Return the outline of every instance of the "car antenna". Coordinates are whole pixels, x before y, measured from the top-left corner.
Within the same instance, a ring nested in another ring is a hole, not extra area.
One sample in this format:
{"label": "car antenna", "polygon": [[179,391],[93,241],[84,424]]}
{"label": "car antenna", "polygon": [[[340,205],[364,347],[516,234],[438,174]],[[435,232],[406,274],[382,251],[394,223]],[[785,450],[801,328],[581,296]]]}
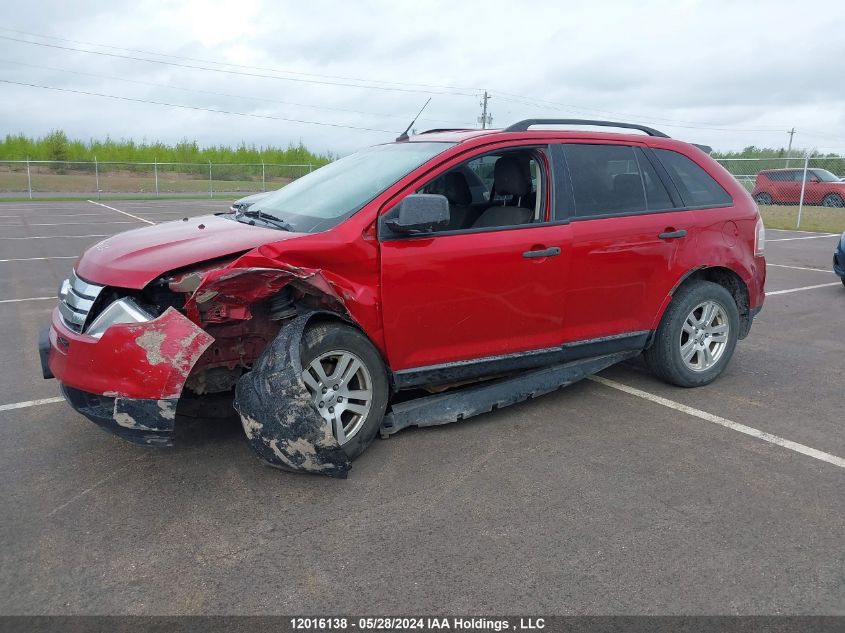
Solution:
{"label": "car antenna", "polygon": [[396,139],[397,142],[401,142],[409,140],[408,132],[431,100],[431,98],[429,98],[408,126],[403,133],[399,135]]}

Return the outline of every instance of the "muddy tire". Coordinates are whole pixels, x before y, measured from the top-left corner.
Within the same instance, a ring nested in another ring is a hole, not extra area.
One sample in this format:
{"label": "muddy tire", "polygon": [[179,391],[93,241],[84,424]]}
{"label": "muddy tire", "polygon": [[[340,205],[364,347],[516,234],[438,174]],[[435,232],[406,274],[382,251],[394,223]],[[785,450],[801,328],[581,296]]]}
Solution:
{"label": "muddy tire", "polygon": [[651,372],[669,383],[683,387],[696,387],[708,384],[719,376],[730,361],[738,339],[739,327],[739,314],[734,298],[723,286],[707,281],[696,281],[678,290],[668,307],[657,330],[653,344],[644,354],[646,363]]}
{"label": "muddy tire", "polygon": [[379,429],[386,409],[389,389],[387,371],[379,353],[365,335],[350,325],[331,322],[311,325],[305,330],[301,345],[302,377],[318,411],[349,458],[354,460],[369,446]]}

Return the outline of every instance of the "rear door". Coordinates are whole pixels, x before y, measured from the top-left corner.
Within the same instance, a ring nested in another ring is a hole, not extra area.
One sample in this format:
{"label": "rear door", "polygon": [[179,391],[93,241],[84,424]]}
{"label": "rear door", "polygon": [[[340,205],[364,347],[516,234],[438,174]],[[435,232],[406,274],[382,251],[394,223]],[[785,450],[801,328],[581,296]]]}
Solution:
{"label": "rear door", "polygon": [[[386,233],[380,222],[381,276],[383,319],[389,363],[394,371],[500,356],[558,346],[561,340],[566,304],[565,282],[568,272],[569,250],[569,226],[551,223],[552,206],[550,158],[547,147],[536,147],[524,150],[531,155],[536,209],[534,221],[525,224],[447,231],[416,236],[399,236]],[[486,160],[476,165],[469,161],[450,168],[460,170],[493,162],[500,153],[488,152]],[[424,182],[410,187],[404,196],[426,187]],[[388,216],[397,206],[400,198],[386,210]]]}
{"label": "rear door", "polygon": [[630,145],[566,143],[557,146],[570,174],[573,199],[571,213],[571,260],[566,299],[567,310],[564,321],[565,341],[570,342],[616,337],[614,345],[625,348],[627,338],[633,347],[642,344],[671,288],[685,271],[685,264],[679,256],[683,244],[694,238],[692,213],[681,207],[677,192],[666,185],[662,167],[643,148]]}

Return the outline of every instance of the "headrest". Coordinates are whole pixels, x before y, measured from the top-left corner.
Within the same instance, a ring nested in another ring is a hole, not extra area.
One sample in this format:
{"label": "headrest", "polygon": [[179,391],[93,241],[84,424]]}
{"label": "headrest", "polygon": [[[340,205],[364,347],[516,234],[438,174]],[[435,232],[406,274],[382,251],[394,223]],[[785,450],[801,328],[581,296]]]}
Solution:
{"label": "headrest", "polygon": [[502,156],[496,161],[494,169],[494,185],[496,194],[505,195],[523,196],[527,194],[531,191],[531,185],[530,180],[526,177],[524,169],[517,158],[513,156]]}
{"label": "headrest", "polygon": [[626,196],[637,195],[642,196],[642,182],[640,176],[637,174],[618,174],[613,179],[613,191],[620,195]]}
{"label": "headrest", "polygon": [[451,204],[461,206],[467,206],[471,204],[472,200],[472,195],[466,178],[464,174],[458,171],[450,171],[445,176],[445,195]]}

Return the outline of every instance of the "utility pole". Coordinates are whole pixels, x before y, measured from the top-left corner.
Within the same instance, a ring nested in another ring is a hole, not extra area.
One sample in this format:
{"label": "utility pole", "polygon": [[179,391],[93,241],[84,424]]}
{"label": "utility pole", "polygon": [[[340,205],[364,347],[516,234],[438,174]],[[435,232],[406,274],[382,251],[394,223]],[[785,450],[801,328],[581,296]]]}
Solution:
{"label": "utility pole", "polygon": [[793,142],[793,137],[796,131],[794,127],[787,132],[789,136],[789,141],[787,151],[787,157],[786,166],[789,167],[789,159],[791,156],[791,149]]}
{"label": "utility pole", "polygon": [[488,114],[488,100],[492,98],[485,89],[483,93],[482,100],[479,102],[482,107],[482,112],[481,116],[477,120],[481,125],[482,129],[486,129],[488,125],[492,124],[492,115]]}

